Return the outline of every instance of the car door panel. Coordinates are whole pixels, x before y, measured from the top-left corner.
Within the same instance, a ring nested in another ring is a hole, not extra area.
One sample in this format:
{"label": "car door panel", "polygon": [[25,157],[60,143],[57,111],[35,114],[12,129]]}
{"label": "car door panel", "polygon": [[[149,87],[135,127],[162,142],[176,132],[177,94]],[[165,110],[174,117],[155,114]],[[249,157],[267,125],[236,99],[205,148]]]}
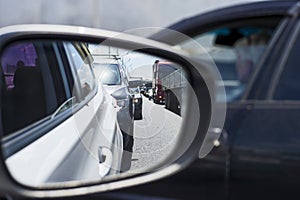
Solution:
{"label": "car door panel", "polygon": [[[60,162],[65,158],[67,153],[69,149],[72,149],[74,145],[77,141],[78,136],[75,129],[74,123],[74,119],[72,117],[65,121],[64,126],[59,126],[47,134],[8,158],[6,161],[12,175],[16,177],[22,177],[23,181],[29,180],[29,183],[24,182],[22,183],[29,184],[37,184],[46,181],[48,177],[55,169]],[[33,173],[37,175],[34,177],[27,177],[27,175]],[[37,149],[40,154],[34,154],[31,152],[36,152]],[[62,137],[65,140],[61,140]],[[52,159],[48,159],[49,156]],[[51,161],[51,162],[46,161],[48,160]],[[35,155],[34,157],[31,155]]]}
{"label": "car door panel", "polygon": [[[288,55],[291,48],[278,48],[275,43],[273,50],[274,53],[270,52],[269,59],[265,66],[266,70],[260,76],[263,81],[253,85],[261,85],[262,89],[259,93],[255,87],[252,88],[252,94],[256,93],[259,100],[255,101],[249,113],[241,123],[241,126],[237,133],[233,144],[231,160],[230,181],[230,188],[229,192],[232,199],[239,199],[245,196],[249,199],[258,198],[266,198],[279,199],[291,197],[298,193],[296,188],[300,181],[299,176],[299,133],[298,135],[299,124],[297,120],[300,116],[299,103],[296,101],[291,101],[286,97],[296,97],[291,92],[289,84],[293,82],[290,75],[296,79],[297,70],[298,66]],[[286,88],[285,92],[278,93],[281,99],[275,100],[272,99],[272,95],[265,95],[270,92],[270,88],[276,87],[283,71],[280,67],[291,65],[295,69],[287,71],[289,75],[285,79],[287,85],[282,84],[280,89]],[[293,41],[293,29],[287,28],[277,45],[289,46],[290,41]],[[295,22],[291,20],[288,27],[296,27]],[[283,62],[282,58],[287,59],[287,63]],[[295,58],[299,58],[298,53]]]}
{"label": "car door panel", "polygon": [[[283,160],[287,159],[288,154],[293,152],[295,156],[300,150],[300,141],[297,137],[297,131],[299,127],[298,122],[294,120],[300,117],[299,106],[286,106],[276,103],[268,103],[254,106],[242,122],[236,138],[234,142],[232,157],[232,167],[231,174],[232,178],[246,179],[288,179],[284,181],[289,181],[291,177],[286,176],[287,169],[285,169]],[[290,123],[286,123],[287,119]]]}
{"label": "car door panel", "polygon": [[295,119],[300,117],[299,105],[293,107],[276,103],[262,103],[262,104],[254,106],[241,123],[241,125],[234,140],[231,158],[230,181],[230,188],[229,192],[232,199],[239,199],[246,196],[246,199],[261,198],[265,198],[280,199],[290,197],[297,193],[296,185],[299,185],[300,166],[299,158],[300,142],[298,134],[299,124]]}
{"label": "car door panel", "polygon": [[[122,146],[123,142],[121,132],[117,123],[117,114],[118,108],[115,101],[103,88],[101,84],[93,85],[94,77],[89,65],[84,67],[91,75],[83,77],[87,84],[91,86],[83,96],[80,91],[85,89],[83,84],[69,84],[74,85],[72,97],[57,105],[55,109],[41,120],[37,120],[31,123],[16,133],[14,132],[9,135],[4,143],[8,146],[9,151],[5,152],[6,159],[6,163],[13,177],[17,177],[20,183],[32,186],[36,186],[46,183],[50,183],[62,181],[85,180],[98,180],[110,173],[114,173],[120,170],[122,151]],[[62,73],[66,68],[73,69],[71,57],[67,58],[63,51],[54,53],[50,50],[60,42],[52,43],[46,40],[39,41],[31,41],[34,45],[39,46],[37,55],[44,55],[41,57],[37,57],[36,62],[43,58],[43,68],[51,68],[52,74],[41,73],[42,78],[53,90],[51,94],[55,94],[54,97],[47,93],[54,99],[58,96],[65,100],[67,94],[71,94],[71,91],[67,91],[61,81],[71,82],[69,77],[58,78]],[[55,86],[52,80],[45,77],[50,74],[56,82]],[[54,87],[61,87],[61,92],[55,92]],[[77,76],[73,75],[72,80],[78,83]],[[27,71],[38,68],[36,67],[26,67]],[[17,144],[18,148],[9,148],[13,144]],[[32,98],[38,95],[33,89]],[[65,60],[64,63],[55,61],[60,60]],[[72,55],[76,56],[76,48]],[[101,160],[103,155],[106,159]],[[47,60],[52,60],[48,64]],[[37,174],[33,178],[32,174]],[[25,141],[21,140],[27,137]]]}
{"label": "car door panel", "polygon": [[[73,127],[75,127],[73,134],[76,139],[76,141],[70,149],[65,151],[68,152],[59,164],[56,170],[52,173],[48,182],[60,182],[74,180],[98,180],[100,178],[99,170],[100,164],[98,151],[100,147],[105,147],[109,149],[113,149],[115,144],[114,143],[115,137],[121,137],[117,132],[118,127],[115,123],[114,117],[116,118],[116,110],[113,106],[113,102],[109,101],[103,102],[105,98],[96,97],[101,96],[101,90],[97,96],[81,109],[73,115]],[[120,166],[120,157],[118,161],[114,162],[115,166],[107,166],[115,169],[116,171]],[[90,123],[82,123],[82,119]],[[115,152],[116,157],[121,154]]]}

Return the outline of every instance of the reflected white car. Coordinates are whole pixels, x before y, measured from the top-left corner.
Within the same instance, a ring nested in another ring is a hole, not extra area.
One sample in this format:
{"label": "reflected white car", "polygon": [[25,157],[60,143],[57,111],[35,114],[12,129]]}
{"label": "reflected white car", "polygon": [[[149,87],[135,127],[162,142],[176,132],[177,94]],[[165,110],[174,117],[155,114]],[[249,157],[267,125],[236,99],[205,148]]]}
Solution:
{"label": "reflected white car", "polygon": [[[5,84],[6,89],[2,96],[5,100],[5,112],[2,116],[5,136],[2,141],[5,161],[12,176],[20,183],[31,186],[39,186],[46,183],[75,181],[82,180],[98,180],[109,175],[119,173],[121,166],[123,150],[123,138],[117,120],[117,113],[119,108],[115,99],[105,91],[101,83],[96,81],[92,67],[92,60],[84,43],[76,42],[37,40],[25,40],[8,46],[3,53],[1,59],[4,77],[7,73]],[[19,67],[15,64],[20,58],[24,65]]]}

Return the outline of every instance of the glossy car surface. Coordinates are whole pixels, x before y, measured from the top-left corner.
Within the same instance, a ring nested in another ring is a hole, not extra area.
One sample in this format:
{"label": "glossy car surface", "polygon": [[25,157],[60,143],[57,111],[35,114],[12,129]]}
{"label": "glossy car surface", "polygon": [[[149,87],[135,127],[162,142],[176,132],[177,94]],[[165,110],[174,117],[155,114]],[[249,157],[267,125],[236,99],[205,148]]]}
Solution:
{"label": "glossy car surface", "polygon": [[[226,122],[220,139],[214,143],[215,147],[209,155],[197,161],[185,171],[167,179],[143,186],[122,191],[134,194],[181,199],[280,199],[293,198],[299,195],[300,175],[300,136],[299,132],[300,100],[299,58],[300,46],[300,23],[299,18],[300,8],[296,1],[272,1],[254,3],[225,8],[186,19],[167,28],[181,32],[194,39],[206,49],[216,64],[223,78],[227,95],[227,111]],[[191,50],[188,41],[181,40],[168,32],[163,31],[152,36],[151,38],[186,49],[195,56],[202,57]],[[209,45],[203,41],[210,41]],[[226,99],[218,99],[223,102]]]}
{"label": "glossy car surface", "polygon": [[140,87],[135,87],[137,88],[132,88],[130,89],[132,93],[134,101],[134,118],[135,120],[139,120],[143,118],[142,112],[143,104],[143,100],[141,92],[139,88]]}
{"label": "glossy car surface", "polygon": [[[1,96],[3,100],[1,104],[3,124],[5,136],[2,141],[4,154],[8,168],[13,177],[23,184],[34,186],[46,183],[60,182],[78,180],[91,180],[102,178],[110,174],[119,173],[121,166],[122,158],[123,140],[117,119],[117,111],[116,101],[104,89],[100,83],[95,81],[92,61],[84,63],[84,58],[89,55],[87,48],[84,43],[76,42],[37,40],[25,40],[8,45],[1,55],[2,86]],[[105,160],[96,161],[90,154],[99,157],[106,156]],[[88,141],[92,141],[88,152],[85,145]],[[38,152],[33,157],[32,152]],[[81,54],[86,51],[86,55]],[[108,120],[98,120],[103,118]],[[85,119],[83,124],[81,119]]]}

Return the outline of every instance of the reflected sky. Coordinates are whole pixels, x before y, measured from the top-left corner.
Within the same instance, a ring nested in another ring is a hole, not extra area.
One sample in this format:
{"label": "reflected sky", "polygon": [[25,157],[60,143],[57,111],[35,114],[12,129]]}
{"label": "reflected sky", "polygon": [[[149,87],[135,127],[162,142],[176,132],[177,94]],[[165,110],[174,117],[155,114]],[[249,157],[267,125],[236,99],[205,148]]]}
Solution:
{"label": "reflected sky", "polygon": [[145,80],[152,80],[152,66],[155,61],[155,60],[159,60],[159,58],[134,52],[131,52],[121,58],[123,58],[124,65],[127,66],[128,74],[129,72],[130,77],[141,77],[141,75],[144,79]]}

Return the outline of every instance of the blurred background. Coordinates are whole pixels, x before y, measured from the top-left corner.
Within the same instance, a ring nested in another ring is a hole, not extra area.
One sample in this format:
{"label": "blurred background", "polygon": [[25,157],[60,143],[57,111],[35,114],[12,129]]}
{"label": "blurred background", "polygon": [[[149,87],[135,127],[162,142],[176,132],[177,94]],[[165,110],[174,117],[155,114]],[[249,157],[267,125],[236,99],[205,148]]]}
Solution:
{"label": "blurred background", "polygon": [[222,7],[256,0],[214,0],[210,1],[198,0],[142,0],[91,0],[50,0],[52,1],[43,0],[39,1],[35,0],[0,0],[0,12],[2,17],[0,19],[0,27],[17,24],[25,24],[40,23],[55,24],[76,25],[100,28],[118,31],[124,31],[144,27],[165,27],[181,19],[192,16],[196,14]]}

